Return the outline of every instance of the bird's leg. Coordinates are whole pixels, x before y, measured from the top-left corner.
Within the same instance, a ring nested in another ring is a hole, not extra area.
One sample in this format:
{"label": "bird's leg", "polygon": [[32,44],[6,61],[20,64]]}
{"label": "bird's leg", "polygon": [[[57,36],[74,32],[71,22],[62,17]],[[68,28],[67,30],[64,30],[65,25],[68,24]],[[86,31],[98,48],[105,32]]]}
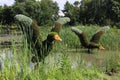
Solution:
{"label": "bird's leg", "polygon": [[45,59],[44,60],[43,58],[42,63],[45,64]]}
{"label": "bird's leg", "polygon": [[35,67],[36,70],[39,66],[39,62],[36,62],[34,67]]}
{"label": "bird's leg", "polygon": [[77,45],[76,47],[76,53],[77,51]]}
{"label": "bird's leg", "polygon": [[91,53],[91,49],[88,49],[88,53],[90,54]]}

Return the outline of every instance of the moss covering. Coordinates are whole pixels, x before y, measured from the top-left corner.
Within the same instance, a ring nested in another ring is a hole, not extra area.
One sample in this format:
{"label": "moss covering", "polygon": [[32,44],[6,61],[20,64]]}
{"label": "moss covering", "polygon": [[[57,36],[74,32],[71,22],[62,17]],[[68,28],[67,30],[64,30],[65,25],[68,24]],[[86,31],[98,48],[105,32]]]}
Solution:
{"label": "moss covering", "polygon": [[[86,32],[83,32],[80,30],[74,27],[72,27],[72,30],[79,38],[82,46],[86,48],[91,49],[98,48],[98,50],[101,45],[102,47],[102,45],[98,43],[100,39],[103,34],[104,33],[110,29],[108,28],[110,27],[106,26],[96,32],[92,37],[93,38],[89,41],[85,33]],[[103,47],[103,49],[104,49],[104,48]],[[88,49],[88,51],[89,51],[89,50]]]}

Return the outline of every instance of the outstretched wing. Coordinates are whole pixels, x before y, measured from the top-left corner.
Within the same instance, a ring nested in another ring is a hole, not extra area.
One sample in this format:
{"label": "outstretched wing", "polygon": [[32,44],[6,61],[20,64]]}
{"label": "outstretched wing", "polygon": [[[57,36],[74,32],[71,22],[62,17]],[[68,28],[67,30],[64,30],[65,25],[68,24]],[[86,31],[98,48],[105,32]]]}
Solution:
{"label": "outstretched wing", "polygon": [[19,14],[14,17],[15,21],[16,23],[17,21],[17,25],[18,23],[21,28],[23,32],[27,32],[30,28],[30,27],[32,24],[32,19],[24,15],[20,14]]}
{"label": "outstretched wing", "polygon": [[55,32],[59,33],[62,27],[62,25],[63,25],[69,22],[70,20],[70,18],[66,17],[62,17],[60,18],[56,21],[55,22],[55,23],[52,29],[51,28],[51,32]]}
{"label": "outstretched wing", "polygon": [[98,43],[103,34],[110,29],[109,26],[106,26],[96,32],[92,37],[90,41],[91,42]]}
{"label": "outstretched wing", "polygon": [[71,30],[78,36],[82,46],[85,47],[87,47],[89,45],[89,41],[85,33],[78,29],[74,27],[72,27]]}
{"label": "outstretched wing", "polygon": [[55,23],[53,27],[52,26],[51,32],[55,32],[59,33],[62,27],[62,25],[60,23],[56,22]]}
{"label": "outstretched wing", "polygon": [[30,18],[24,15],[20,14],[19,14],[14,17],[15,21],[16,23],[17,21],[18,27],[19,25],[22,30],[24,34],[27,39],[28,43],[32,43],[31,42],[35,44],[37,42],[41,43],[42,39],[39,29],[39,27],[35,21],[34,21]]}

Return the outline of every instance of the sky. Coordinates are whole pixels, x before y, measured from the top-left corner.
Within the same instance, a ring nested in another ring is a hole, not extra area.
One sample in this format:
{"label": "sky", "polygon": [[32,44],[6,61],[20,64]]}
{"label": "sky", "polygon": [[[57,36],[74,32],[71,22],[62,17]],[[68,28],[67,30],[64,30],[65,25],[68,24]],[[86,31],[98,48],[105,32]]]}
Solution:
{"label": "sky", "polygon": [[[80,0],[54,0],[52,1],[56,1],[58,4],[60,8],[60,10],[62,10],[64,9],[64,5],[66,1],[68,1],[72,4],[76,1],[82,1]],[[0,7],[2,5],[3,6],[5,4],[9,6],[13,4],[14,4],[14,0],[0,0]],[[61,11],[60,12],[60,14],[62,14]]]}
{"label": "sky", "polygon": [[5,4],[9,6],[13,4],[14,2],[14,0],[0,0],[0,7],[2,5],[3,6]]}

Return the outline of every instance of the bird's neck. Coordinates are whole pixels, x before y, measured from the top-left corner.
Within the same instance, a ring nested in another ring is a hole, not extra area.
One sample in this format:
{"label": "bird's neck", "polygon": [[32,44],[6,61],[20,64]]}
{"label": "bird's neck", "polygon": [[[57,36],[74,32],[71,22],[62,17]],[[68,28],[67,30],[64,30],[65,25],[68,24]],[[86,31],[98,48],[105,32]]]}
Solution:
{"label": "bird's neck", "polygon": [[43,44],[47,46],[53,45],[54,41],[53,40],[49,40],[47,39],[43,41]]}

